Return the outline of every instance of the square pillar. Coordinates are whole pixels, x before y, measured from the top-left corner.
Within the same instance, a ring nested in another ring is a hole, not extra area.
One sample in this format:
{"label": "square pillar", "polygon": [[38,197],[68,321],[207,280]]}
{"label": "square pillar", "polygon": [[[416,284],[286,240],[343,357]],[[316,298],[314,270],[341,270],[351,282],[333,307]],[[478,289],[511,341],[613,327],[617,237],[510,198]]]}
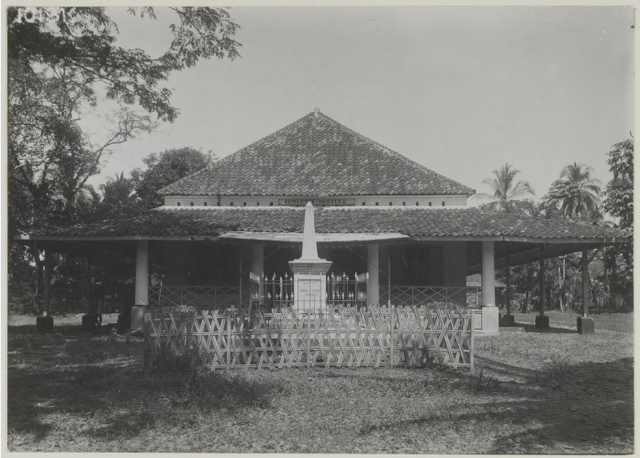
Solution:
{"label": "square pillar", "polygon": [[588,314],[589,279],[588,264],[588,251],[586,248],[582,250],[582,278],[583,312],[582,316],[577,318],[577,331],[581,334],[589,334],[594,333],[595,326],[593,318],[587,316]]}
{"label": "square pillar", "polygon": [[498,308],[495,304],[495,269],[494,242],[482,242],[482,272],[481,276],[482,294],[482,332],[485,334],[498,334],[499,330],[499,313]]}
{"label": "square pillar", "polygon": [[368,246],[367,266],[369,277],[367,296],[367,305],[379,305],[379,244],[373,244]]}
{"label": "square pillar", "polygon": [[135,294],[135,304],[131,310],[131,332],[142,332],[144,324],[144,313],[148,305],[148,277],[149,273],[148,264],[148,241],[144,240],[138,240],[136,244],[136,271]]}
{"label": "square pillar", "polygon": [[545,248],[543,244],[540,249],[540,267],[539,278],[540,300],[540,314],[535,319],[535,327],[539,329],[549,329],[549,317],[544,315],[545,307],[545,300],[546,296],[545,291]]}

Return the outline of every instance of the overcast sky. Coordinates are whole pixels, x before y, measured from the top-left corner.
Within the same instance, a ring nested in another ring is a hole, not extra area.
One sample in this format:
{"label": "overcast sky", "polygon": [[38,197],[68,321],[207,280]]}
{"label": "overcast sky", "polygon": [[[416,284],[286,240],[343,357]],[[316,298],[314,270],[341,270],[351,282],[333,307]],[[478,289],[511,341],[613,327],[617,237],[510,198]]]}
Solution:
{"label": "overcast sky", "polygon": [[[530,182],[540,198],[565,165],[575,161],[593,166],[603,185],[610,179],[605,156],[613,144],[628,137],[634,126],[633,8],[626,7],[409,7],[237,8],[231,10],[232,17],[240,25],[241,59],[233,61],[210,60],[175,75],[165,85],[173,91],[172,103],[182,112],[174,124],[162,124],[158,131],[121,147],[104,165],[102,174],[91,181],[97,185],[116,173],[141,165],[141,159],[152,152],[188,146],[210,150],[223,157],[319,108],[322,112],[349,127],[442,174],[483,192],[482,180],[503,163],[510,162],[522,171],[521,178]],[[120,27],[119,44],[125,47],[139,47],[156,57],[167,47],[171,38],[168,25],[176,20],[169,11],[159,10],[158,21],[129,17],[123,9],[108,9]],[[91,117],[87,126],[99,136],[103,125]],[[95,115],[103,114],[104,106],[99,106]]]}

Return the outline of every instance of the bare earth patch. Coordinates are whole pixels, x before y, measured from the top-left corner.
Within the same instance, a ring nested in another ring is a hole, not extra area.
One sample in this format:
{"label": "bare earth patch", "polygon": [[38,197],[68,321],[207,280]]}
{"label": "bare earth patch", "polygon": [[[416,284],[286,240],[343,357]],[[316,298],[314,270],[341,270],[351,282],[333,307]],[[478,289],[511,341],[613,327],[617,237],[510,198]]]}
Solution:
{"label": "bare earth patch", "polygon": [[474,374],[458,369],[301,369],[197,374],[176,370],[144,376],[142,369],[142,338],[119,335],[106,325],[98,336],[80,331],[78,318],[56,319],[56,334],[44,336],[35,333],[35,317],[11,317],[9,325],[8,447],[11,451],[128,452],[301,452],[348,453],[569,453],[633,453],[633,335],[616,323],[634,319],[628,313],[622,321],[617,315],[596,317],[596,335],[583,336],[559,327],[561,320],[551,317],[551,324],[565,331],[546,333],[526,332],[520,328],[504,329],[499,336],[476,338],[477,369]]}

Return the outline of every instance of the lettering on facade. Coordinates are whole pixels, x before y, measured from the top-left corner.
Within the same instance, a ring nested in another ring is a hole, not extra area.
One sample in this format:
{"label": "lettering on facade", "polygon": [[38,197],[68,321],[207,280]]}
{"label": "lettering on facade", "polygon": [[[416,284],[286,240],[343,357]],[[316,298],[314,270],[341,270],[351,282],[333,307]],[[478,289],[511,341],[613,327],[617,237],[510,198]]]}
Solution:
{"label": "lettering on facade", "polygon": [[278,204],[284,206],[306,206],[307,202],[311,201],[313,206],[355,206],[355,198],[282,198],[284,199],[279,199]]}

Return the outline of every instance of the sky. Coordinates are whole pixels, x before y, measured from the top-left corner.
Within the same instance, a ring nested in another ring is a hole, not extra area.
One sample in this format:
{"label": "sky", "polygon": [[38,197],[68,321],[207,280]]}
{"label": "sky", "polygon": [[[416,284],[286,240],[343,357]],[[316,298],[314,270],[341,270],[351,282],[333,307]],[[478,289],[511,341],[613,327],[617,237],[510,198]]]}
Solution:
{"label": "sky", "polygon": [[[429,168],[481,192],[489,191],[482,181],[507,161],[521,171],[520,178],[529,182],[541,198],[566,164],[577,162],[592,166],[604,186],[610,178],[605,158],[612,145],[629,137],[634,127],[634,10],[629,7],[236,7],[229,12],[241,28],[236,40],[242,44],[240,59],[202,61],[196,67],[174,74],[165,84],[173,93],[171,101],[181,112],[174,124],[162,123],[155,132],[122,146],[104,161],[102,172],[90,181],[94,186],[119,173],[142,165],[141,159],[154,151],[191,146],[224,157],[317,109],[339,122]],[[118,45],[143,49],[155,58],[171,43],[169,24],[177,20],[170,11],[159,9],[157,21],[128,16],[123,8],[107,9],[119,25]],[[86,128],[100,138],[104,133],[107,104],[100,104],[85,120]]]}

